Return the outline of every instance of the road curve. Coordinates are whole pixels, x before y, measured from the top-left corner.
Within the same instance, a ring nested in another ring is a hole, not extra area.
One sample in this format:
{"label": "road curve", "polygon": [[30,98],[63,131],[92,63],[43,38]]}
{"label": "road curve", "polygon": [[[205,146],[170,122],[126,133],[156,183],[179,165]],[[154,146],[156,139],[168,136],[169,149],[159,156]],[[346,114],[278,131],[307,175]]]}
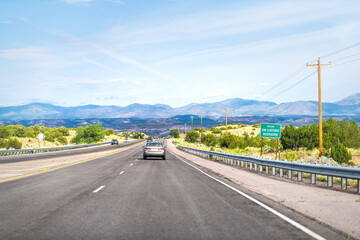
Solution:
{"label": "road curve", "polygon": [[[137,146],[120,153],[47,173],[0,184],[0,239],[312,239],[312,237],[227,187],[212,179],[168,153],[167,160],[152,158],[141,160],[141,147]],[[268,202],[268,204],[299,222],[305,223],[313,231],[328,239],[344,239],[342,236],[275,203]]]}

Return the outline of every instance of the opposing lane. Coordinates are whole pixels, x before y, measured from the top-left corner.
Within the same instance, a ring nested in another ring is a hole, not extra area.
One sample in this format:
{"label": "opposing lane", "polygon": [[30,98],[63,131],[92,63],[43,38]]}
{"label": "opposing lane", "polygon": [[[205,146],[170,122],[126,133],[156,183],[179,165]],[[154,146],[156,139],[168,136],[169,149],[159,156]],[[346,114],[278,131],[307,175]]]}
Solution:
{"label": "opposing lane", "polygon": [[66,150],[51,152],[40,153],[28,154],[19,155],[1,156],[0,159],[0,164],[3,163],[8,163],[24,161],[36,160],[50,158],[68,156],[97,152],[102,151],[114,150],[115,149],[130,146],[144,140],[134,140],[129,143],[119,143],[119,145],[110,145],[112,144],[90,147],[80,148],[76,149]]}
{"label": "opposing lane", "polygon": [[[166,161],[157,159],[140,160],[141,146],[127,151],[90,162],[29,178],[11,182],[0,184],[0,195],[5,197],[0,197],[0,217],[7,220],[0,222],[0,239],[38,239],[80,239],[96,238],[107,239],[259,239],[309,239],[310,237],[242,196],[210,179],[169,154]],[[341,239],[340,235],[329,233],[330,238]]]}

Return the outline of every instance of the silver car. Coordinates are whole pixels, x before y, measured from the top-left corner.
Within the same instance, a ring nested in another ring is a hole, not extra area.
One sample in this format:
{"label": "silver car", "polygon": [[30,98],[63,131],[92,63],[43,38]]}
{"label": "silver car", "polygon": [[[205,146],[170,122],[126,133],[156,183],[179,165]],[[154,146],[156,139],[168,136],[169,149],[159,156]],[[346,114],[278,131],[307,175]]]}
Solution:
{"label": "silver car", "polygon": [[147,142],[143,149],[143,159],[147,159],[147,157],[162,157],[165,161],[166,157],[166,147],[164,146],[162,142]]}

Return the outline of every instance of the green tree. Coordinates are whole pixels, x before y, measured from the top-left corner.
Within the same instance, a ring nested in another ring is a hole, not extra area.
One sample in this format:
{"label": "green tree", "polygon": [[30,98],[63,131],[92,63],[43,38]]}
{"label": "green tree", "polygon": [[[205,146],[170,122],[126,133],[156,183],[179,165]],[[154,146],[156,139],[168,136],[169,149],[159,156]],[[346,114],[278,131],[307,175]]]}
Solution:
{"label": "green tree", "polygon": [[9,130],[5,127],[4,126],[0,126],[0,138],[8,138],[12,135],[9,134],[11,134]]}
{"label": "green tree", "polygon": [[171,129],[170,131],[170,135],[175,138],[179,138],[180,137],[179,132],[180,131],[176,128],[177,129]]}
{"label": "green tree", "polygon": [[72,142],[77,144],[82,143],[92,143],[97,142],[103,139],[105,135],[105,133],[104,129],[101,124],[97,124],[95,125],[91,124],[85,127],[81,127],[81,126],[77,128],[75,137],[72,140]]}
{"label": "green tree", "polygon": [[14,135],[17,137],[25,137],[25,129],[23,128],[17,128],[15,131]]}
{"label": "green tree", "polygon": [[0,150],[2,148],[6,148],[7,141],[5,139],[1,139],[0,137]]}
{"label": "green tree", "polygon": [[298,149],[299,147],[299,135],[296,128],[292,125],[294,124],[290,124],[289,126],[285,126],[285,127],[286,128],[282,129],[281,136],[280,140],[282,145],[284,149]]}
{"label": "green tree", "polygon": [[200,136],[199,132],[195,131],[191,131],[186,133],[186,139],[185,137],[186,141],[187,141],[191,143],[193,143],[197,142]]}

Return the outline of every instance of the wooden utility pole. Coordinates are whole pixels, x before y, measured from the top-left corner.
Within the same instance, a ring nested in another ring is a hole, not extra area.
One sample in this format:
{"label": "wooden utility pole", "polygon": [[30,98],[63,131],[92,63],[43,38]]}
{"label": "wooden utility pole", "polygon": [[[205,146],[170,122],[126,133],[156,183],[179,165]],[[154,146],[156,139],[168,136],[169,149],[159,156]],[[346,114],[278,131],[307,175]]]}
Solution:
{"label": "wooden utility pole", "polygon": [[191,118],[191,131],[193,131],[193,116],[189,117]]}
{"label": "wooden utility pole", "polygon": [[228,111],[232,111],[229,109],[226,109],[222,111],[225,111],[225,116],[226,130],[226,135],[228,135],[227,124],[227,115]]}
{"label": "wooden utility pole", "polygon": [[202,122],[203,116],[200,116],[201,120],[201,125],[200,138],[200,144],[202,141]]}
{"label": "wooden utility pole", "polygon": [[321,64],[320,62],[320,58],[318,58],[318,60],[317,64],[307,64],[307,66],[317,66],[318,74],[318,99],[319,109],[319,156],[321,157],[323,153],[323,149],[322,134],[322,112],[321,93],[321,66],[330,65],[331,65],[330,63],[326,64]]}

